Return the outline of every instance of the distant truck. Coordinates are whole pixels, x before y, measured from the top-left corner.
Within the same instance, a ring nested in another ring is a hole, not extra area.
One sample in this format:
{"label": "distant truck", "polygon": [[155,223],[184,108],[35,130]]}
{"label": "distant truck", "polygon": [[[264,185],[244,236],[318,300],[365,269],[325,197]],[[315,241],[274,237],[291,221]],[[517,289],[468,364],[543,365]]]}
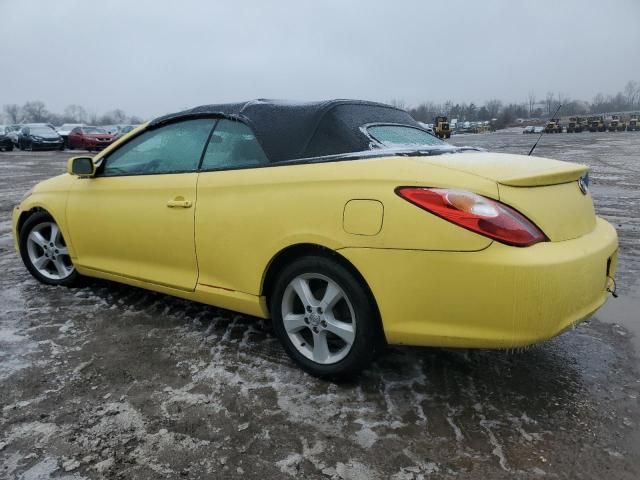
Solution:
{"label": "distant truck", "polygon": [[606,130],[606,126],[604,122],[604,117],[602,116],[592,116],[588,118],[589,130],[591,132],[603,132]]}
{"label": "distant truck", "polygon": [[585,119],[582,117],[570,117],[569,122],[566,129],[567,133],[579,133],[586,129],[587,127]]}
{"label": "distant truck", "polygon": [[439,138],[450,138],[451,134],[451,131],[447,116],[437,116],[434,120],[433,128],[435,135]]}
{"label": "distant truck", "polygon": [[622,121],[619,116],[620,115],[612,115],[611,119],[608,124],[607,128],[609,132],[624,131],[626,130],[626,122]]}
{"label": "distant truck", "polygon": [[630,131],[640,131],[639,114],[635,113],[630,115],[630,119],[627,126],[627,130]]}
{"label": "distant truck", "polygon": [[562,133],[562,127],[558,118],[551,118],[547,123],[545,127],[545,133]]}

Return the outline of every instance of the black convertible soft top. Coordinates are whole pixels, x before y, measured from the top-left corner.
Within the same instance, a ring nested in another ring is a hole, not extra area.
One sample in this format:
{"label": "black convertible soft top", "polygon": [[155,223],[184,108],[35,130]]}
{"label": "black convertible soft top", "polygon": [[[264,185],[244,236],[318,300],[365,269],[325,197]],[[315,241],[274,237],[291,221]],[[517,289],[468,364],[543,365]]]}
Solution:
{"label": "black convertible soft top", "polygon": [[244,122],[250,126],[270,161],[275,162],[364,151],[372,149],[371,140],[361,129],[365,125],[374,123],[401,124],[422,128],[407,112],[396,107],[374,102],[355,100],[334,100],[302,103],[274,100],[258,99],[240,103],[206,105],[157,118],[150,122],[151,128],[175,121],[192,118],[215,117],[228,118]]}

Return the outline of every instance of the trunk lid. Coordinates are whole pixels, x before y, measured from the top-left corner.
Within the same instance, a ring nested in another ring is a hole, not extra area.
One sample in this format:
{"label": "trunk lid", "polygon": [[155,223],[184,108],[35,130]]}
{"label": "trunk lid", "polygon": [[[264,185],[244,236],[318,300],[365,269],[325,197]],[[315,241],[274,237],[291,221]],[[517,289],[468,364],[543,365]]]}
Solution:
{"label": "trunk lid", "polygon": [[471,173],[495,181],[498,185],[499,199],[519,211],[536,224],[547,236],[551,241],[565,241],[582,236],[592,231],[595,227],[596,218],[592,198],[587,190],[583,191],[578,181],[588,170],[588,166],[543,158],[519,155],[486,153],[467,153],[429,157],[428,162],[448,168]]}
{"label": "trunk lid", "polygon": [[463,171],[496,181],[499,184],[518,187],[528,187],[560,184],[577,180],[589,170],[586,165],[571,163],[539,157],[521,155],[479,152],[470,152],[452,155],[444,155],[428,158],[429,163],[436,164],[449,168]]}

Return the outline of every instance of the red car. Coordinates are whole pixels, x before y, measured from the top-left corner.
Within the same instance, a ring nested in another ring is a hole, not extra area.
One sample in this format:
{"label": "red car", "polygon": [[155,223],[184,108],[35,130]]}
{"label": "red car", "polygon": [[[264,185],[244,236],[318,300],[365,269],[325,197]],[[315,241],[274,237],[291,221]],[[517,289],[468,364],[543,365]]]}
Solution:
{"label": "red car", "polygon": [[102,149],[111,144],[115,139],[115,137],[102,128],[90,126],[84,126],[80,127],[75,127],[69,134],[67,140],[67,147],[71,149],[85,149],[90,151]]}

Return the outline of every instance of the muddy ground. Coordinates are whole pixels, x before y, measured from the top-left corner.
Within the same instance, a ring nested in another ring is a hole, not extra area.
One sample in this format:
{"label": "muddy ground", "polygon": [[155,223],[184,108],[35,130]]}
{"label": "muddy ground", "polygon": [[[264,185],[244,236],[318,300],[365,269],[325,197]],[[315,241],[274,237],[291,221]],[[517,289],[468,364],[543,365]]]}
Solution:
{"label": "muddy ground", "polygon": [[[14,203],[37,181],[62,172],[69,153],[0,152],[0,478],[40,479],[45,478],[274,478],[391,479],[585,478],[636,479],[640,477],[640,381],[635,330],[640,313],[640,133],[620,133],[548,135],[537,149],[537,154],[591,165],[592,190],[599,212],[617,226],[621,243],[618,288],[622,298],[610,303],[589,322],[537,347],[518,352],[391,348],[356,382],[341,385],[315,380],[292,365],[265,324],[243,315],[98,280],[83,289],[43,287],[29,276],[12,247],[9,214]],[[534,139],[531,135],[500,133],[454,137],[451,143],[478,145],[496,151],[527,152]]]}

